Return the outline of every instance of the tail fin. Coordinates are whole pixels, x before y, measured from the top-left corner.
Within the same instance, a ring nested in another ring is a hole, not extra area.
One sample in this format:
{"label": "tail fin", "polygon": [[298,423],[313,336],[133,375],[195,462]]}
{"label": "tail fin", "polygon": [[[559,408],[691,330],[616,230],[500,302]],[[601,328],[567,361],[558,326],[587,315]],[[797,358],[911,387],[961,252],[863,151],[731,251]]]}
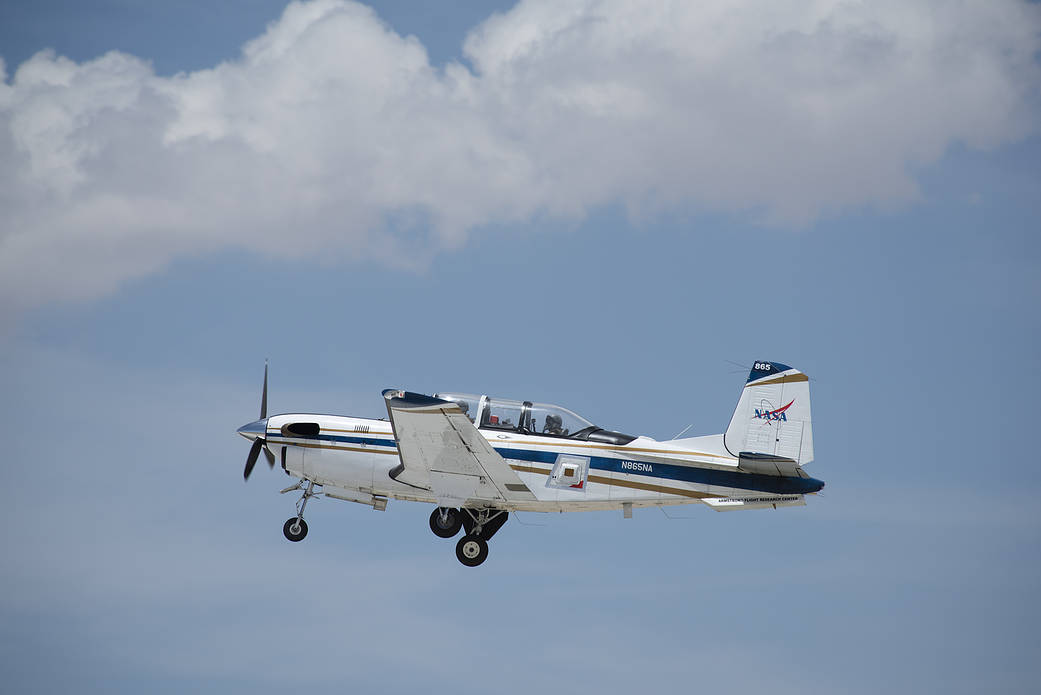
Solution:
{"label": "tail fin", "polygon": [[800,467],[813,459],[812,428],[808,377],[799,371],[781,363],[756,361],[750,373],[731,421],[724,436],[724,445],[733,456],[745,459],[781,458],[790,460]]}

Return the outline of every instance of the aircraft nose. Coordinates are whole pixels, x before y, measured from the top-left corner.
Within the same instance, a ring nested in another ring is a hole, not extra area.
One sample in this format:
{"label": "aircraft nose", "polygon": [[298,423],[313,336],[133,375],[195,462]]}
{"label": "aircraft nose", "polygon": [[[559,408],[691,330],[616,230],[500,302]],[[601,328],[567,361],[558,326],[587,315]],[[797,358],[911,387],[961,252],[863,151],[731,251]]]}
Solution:
{"label": "aircraft nose", "polygon": [[244,425],[237,429],[237,433],[249,440],[255,440],[259,437],[263,437],[266,433],[267,427],[267,419],[262,419]]}

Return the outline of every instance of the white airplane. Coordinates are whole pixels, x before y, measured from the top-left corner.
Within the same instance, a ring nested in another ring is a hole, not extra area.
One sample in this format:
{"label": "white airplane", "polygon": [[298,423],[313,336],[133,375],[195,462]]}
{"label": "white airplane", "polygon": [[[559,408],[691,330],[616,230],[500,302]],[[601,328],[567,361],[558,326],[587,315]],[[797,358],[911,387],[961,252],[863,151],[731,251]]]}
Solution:
{"label": "white airplane", "polygon": [[806,474],[802,467],[814,458],[808,376],[780,363],[755,362],[725,434],[661,441],[602,429],[566,408],[546,404],[453,393],[422,395],[394,389],[383,392],[389,420],[299,413],[267,416],[267,365],[265,370],[260,419],[238,429],[238,433],[253,442],[243,474],[247,480],[262,450],[272,468],[277,460],[287,474],[300,480],[281,492],[301,491],[294,516],[286,521],[282,532],[289,541],[300,541],[308,534],[304,513],[308,500],[317,495],[369,505],[383,511],[391,498],[437,505],[430,515],[429,526],[438,537],[451,538],[465,530],[455,549],[458,560],[471,568],[486,561],[489,540],[504,525],[511,511],[554,512],[620,509],[630,519],[634,507],[703,503],[718,511],[806,505],[804,495],[820,492],[825,483]]}

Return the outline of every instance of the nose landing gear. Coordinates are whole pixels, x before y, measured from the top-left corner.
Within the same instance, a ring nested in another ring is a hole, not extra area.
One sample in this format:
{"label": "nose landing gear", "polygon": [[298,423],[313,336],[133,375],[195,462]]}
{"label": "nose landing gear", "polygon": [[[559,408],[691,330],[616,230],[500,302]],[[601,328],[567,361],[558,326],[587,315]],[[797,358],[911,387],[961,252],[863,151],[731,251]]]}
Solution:
{"label": "nose landing gear", "polygon": [[[307,486],[296,504],[297,514],[286,521],[283,527],[284,536],[290,541],[294,542],[298,542],[304,539],[308,532],[308,527],[303,517],[304,510],[309,499],[319,494],[314,492],[315,485],[313,481],[307,481]],[[304,480],[300,480],[297,484],[281,491],[282,494],[301,489],[304,485]]]}

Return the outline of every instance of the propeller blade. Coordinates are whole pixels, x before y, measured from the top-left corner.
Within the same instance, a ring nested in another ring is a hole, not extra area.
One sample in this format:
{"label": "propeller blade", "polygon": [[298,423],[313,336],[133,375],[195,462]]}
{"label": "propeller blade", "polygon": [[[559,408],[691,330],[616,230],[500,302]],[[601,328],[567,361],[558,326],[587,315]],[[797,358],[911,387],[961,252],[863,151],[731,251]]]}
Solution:
{"label": "propeller blade", "polygon": [[244,480],[248,480],[249,477],[254,467],[260,452],[264,445],[264,439],[257,438],[254,442],[248,455],[244,472]]}
{"label": "propeller blade", "polygon": [[269,467],[274,468],[275,464],[275,456],[266,446],[263,448],[263,452],[267,460]]}
{"label": "propeller blade", "polygon": [[262,420],[267,418],[267,404],[268,382],[268,365],[266,360],[265,362],[265,367],[261,406],[260,419]]}

